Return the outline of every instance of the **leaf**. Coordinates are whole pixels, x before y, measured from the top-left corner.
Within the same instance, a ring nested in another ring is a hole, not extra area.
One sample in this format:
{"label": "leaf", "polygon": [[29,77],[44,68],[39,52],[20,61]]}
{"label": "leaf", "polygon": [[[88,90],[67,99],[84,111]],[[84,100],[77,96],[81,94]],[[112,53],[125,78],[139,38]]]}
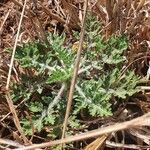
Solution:
{"label": "leaf", "polygon": [[56,117],[54,115],[50,114],[44,118],[45,124],[49,124],[54,125]]}
{"label": "leaf", "polygon": [[71,128],[75,128],[75,129],[80,127],[81,126],[79,120],[75,117],[77,116],[71,116],[70,115],[69,120],[68,122],[71,127]]}
{"label": "leaf", "polygon": [[71,70],[73,69],[69,68],[70,69],[64,68],[66,69],[59,67],[55,68],[55,71],[51,72],[51,73],[47,79],[47,81],[46,82],[50,84],[50,83],[61,82],[68,81],[66,80],[70,79],[72,72]]}
{"label": "leaf", "polygon": [[28,120],[24,118],[24,120],[23,118],[20,122],[22,125],[22,127],[24,131],[25,135],[30,135],[30,137],[33,133],[32,132],[31,124]]}
{"label": "leaf", "polygon": [[37,117],[39,118],[34,121],[34,125],[35,129],[37,129],[39,133],[41,131],[44,125],[43,123],[44,119],[46,116],[46,110],[43,110],[41,116]]}
{"label": "leaf", "polygon": [[30,111],[35,113],[36,112],[41,112],[43,109],[43,104],[42,103],[37,101],[38,102],[33,102],[29,103],[28,107]]}
{"label": "leaf", "polygon": [[103,107],[102,105],[98,105],[92,104],[93,105],[89,106],[89,111],[92,117],[93,116],[111,116],[112,115],[110,106],[107,104],[105,104],[107,105]]}

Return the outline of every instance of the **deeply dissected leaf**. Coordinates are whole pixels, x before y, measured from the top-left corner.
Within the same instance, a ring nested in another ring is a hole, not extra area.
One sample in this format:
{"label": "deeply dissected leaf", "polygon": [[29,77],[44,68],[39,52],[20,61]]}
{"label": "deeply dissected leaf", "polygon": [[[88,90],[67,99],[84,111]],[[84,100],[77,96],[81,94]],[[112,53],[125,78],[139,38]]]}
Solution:
{"label": "deeply dissected leaf", "polygon": [[[126,58],[123,54],[128,46],[128,41],[124,35],[111,37],[107,40],[105,40],[98,34],[100,27],[99,23],[92,18],[87,19],[85,42],[86,44],[82,53],[80,63],[80,68],[75,91],[72,111],[69,123],[70,127],[75,128],[80,127],[80,122],[78,117],[84,112],[89,115],[95,117],[99,116],[103,117],[112,115],[112,98],[121,99],[125,99],[137,92],[136,85],[139,79],[134,73],[133,71],[128,70],[125,72],[121,72],[123,64]],[[31,113],[32,123],[36,132],[40,132],[45,126],[57,126],[63,122],[66,106],[67,92],[64,90],[62,95],[57,99],[60,85],[65,82],[66,84],[70,83],[74,66],[74,62],[76,55],[73,51],[70,46],[64,46],[66,35],[50,34],[48,36],[49,44],[40,43],[38,41],[25,44],[22,47],[18,47],[16,51],[16,60],[22,68],[25,68],[30,74],[23,72],[20,77],[20,83],[15,85],[12,92],[12,96],[15,101],[16,102],[21,99],[27,100],[25,104],[27,110]],[[27,119],[23,117],[21,124],[27,135],[32,135],[31,122]],[[60,127],[50,128],[48,136],[52,138],[55,138],[61,134],[54,131],[61,132]],[[77,39],[80,37],[75,33]],[[48,108],[49,104],[53,107]],[[67,133],[71,135],[71,132]]]}

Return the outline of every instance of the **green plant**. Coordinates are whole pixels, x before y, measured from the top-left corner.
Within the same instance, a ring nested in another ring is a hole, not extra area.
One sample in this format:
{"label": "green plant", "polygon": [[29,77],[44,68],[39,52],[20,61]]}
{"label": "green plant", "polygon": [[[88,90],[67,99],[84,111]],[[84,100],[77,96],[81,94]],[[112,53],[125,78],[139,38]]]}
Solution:
{"label": "green plant", "polygon": [[[12,96],[16,103],[25,98],[24,109],[29,113],[32,123],[28,117],[23,117],[21,124],[27,135],[32,135],[43,130],[47,131],[49,137],[54,138],[58,137],[62,134],[54,131],[60,131],[64,116],[67,96],[67,85],[69,84],[72,74],[75,55],[69,47],[65,47],[64,43],[66,35],[48,34],[49,45],[42,43],[37,42],[39,41],[24,44],[16,49],[16,60],[24,70],[20,75],[20,82],[12,86]],[[79,75],[76,85],[72,110],[69,122],[69,127],[72,128],[84,127],[80,122],[79,114],[83,111],[92,117],[104,116],[108,116],[112,115],[111,106],[112,108],[111,100],[115,97],[117,102],[118,99],[126,99],[126,97],[130,96],[137,92],[136,85],[139,79],[134,73],[133,71],[128,70],[124,73],[120,72],[126,59],[123,53],[128,48],[128,42],[126,36],[123,35],[119,36],[112,36],[107,40],[103,40],[101,36],[98,34],[99,30],[99,23],[94,19],[89,17],[87,23],[85,41],[87,45],[86,49],[82,53]],[[64,83],[66,85],[63,92],[58,100],[57,97],[59,90]],[[34,132],[32,129],[33,126]]]}

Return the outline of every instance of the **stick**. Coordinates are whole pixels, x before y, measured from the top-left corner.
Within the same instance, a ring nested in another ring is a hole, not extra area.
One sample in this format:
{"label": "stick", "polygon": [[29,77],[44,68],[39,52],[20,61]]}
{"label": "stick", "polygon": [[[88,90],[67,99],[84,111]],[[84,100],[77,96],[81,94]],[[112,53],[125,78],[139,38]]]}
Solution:
{"label": "stick", "polygon": [[43,148],[53,146],[59,144],[72,142],[86,139],[94,137],[98,137],[98,136],[114,132],[121,130],[123,130],[131,128],[136,128],[142,126],[149,126],[150,124],[150,112],[140,117],[133,119],[129,121],[121,122],[123,123],[116,123],[116,124],[105,127],[104,127],[90,131],[80,134],[74,136],[70,136],[66,138],[58,140],[53,141],[40,144],[37,144],[25,147],[26,148],[18,148],[14,150],[29,150],[37,148]]}
{"label": "stick", "polygon": [[81,55],[82,48],[84,35],[85,27],[85,22],[86,14],[87,10],[88,0],[86,0],[84,6],[84,15],[82,25],[81,31],[81,35],[80,39],[79,46],[77,54],[77,57],[75,62],[73,75],[70,88],[68,99],[66,111],[64,122],[63,127],[62,136],[62,140],[65,137],[66,127],[67,129],[68,119],[72,103],[73,95],[75,87],[76,80],[79,68],[80,59]]}
{"label": "stick", "polygon": [[11,111],[12,115],[13,113],[14,122],[18,130],[22,137],[24,142],[27,143],[28,143],[28,140],[25,136],[21,127],[17,114],[15,108],[13,104],[13,102],[10,95],[9,91],[8,91],[9,89],[11,74],[13,66],[14,58],[17,45],[18,40],[21,27],[21,25],[23,17],[25,11],[26,3],[27,0],[25,0],[22,11],[19,24],[17,33],[14,46],[13,49],[11,60],[9,68],[8,76],[6,86],[6,96],[7,102]]}

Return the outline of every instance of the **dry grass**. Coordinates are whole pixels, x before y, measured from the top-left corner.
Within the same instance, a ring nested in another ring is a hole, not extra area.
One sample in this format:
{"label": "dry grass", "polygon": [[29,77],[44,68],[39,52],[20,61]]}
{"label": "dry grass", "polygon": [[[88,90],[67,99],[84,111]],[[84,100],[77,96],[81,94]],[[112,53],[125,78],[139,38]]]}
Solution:
{"label": "dry grass", "polygon": [[[94,14],[101,23],[102,27],[100,32],[106,40],[111,34],[126,34],[129,41],[129,46],[125,55],[127,56],[128,60],[124,66],[124,72],[128,67],[132,67],[137,73],[143,77],[146,76],[149,78],[147,71],[149,67],[150,55],[150,4],[149,0],[98,0],[90,0],[88,4],[89,6],[88,11]],[[58,33],[67,32],[68,38],[72,38],[72,34],[73,30],[81,31],[81,23],[83,19],[83,10],[84,0],[55,0],[51,1],[45,0],[33,0],[27,2],[20,33],[17,41],[17,45],[38,39],[41,41],[47,41],[45,34],[45,32],[60,32]],[[0,99],[1,97],[0,106],[0,120],[1,118],[0,127],[0,136],[3,138],[3,134],[6,129],[13,133],[19,129],[22,135],[21,129],[18,122],[15,127],[11,127],[8,123],[12,124],[12,119],[8,113],[7,120],[5,116],[9,111],[8,107],[14,114],[21,110],[15,108],[14,104],[9,101],[7,106],[4,96],[6,93],[5,85],[6,87],[7,76],[10,64],[10,56],[3,49],[15,47],[14,45],[17,34],[21,13],[23,6],[23,1],[11,0],[13,1],[4,0],[0,2]],[[126,127],[126,122],[117,125],[111,130],[113,126],[103,128],[105,132],[100,133],[97,128],[97,130],[85,133],[83,138],[79,135],[62,140],[54,141],[47,144],[46,143],[40,144],[43,147],[53,145],[52,143],[58,144],[73,141],[85,139],[86,137],[91,138],[96,134],[91,135],[90,133],[97,133],[96,136],[101,136],[91,140],[91,144],[85,140],[86,150],[105,149],[109,147],[114,148],[117,150],[122,150],[126,148],[131,149],[148,149],[150,137],[149,136],[149,128],[145,127],[140,127],[138,126],[149,125],[149,117],[142,116],[136,123]],[[136,106],[143,112],[135,112],[139,115],[144,114],[150,111],[150,97],[149,90],[143,90],[144,94],[139,94],[136,98],[133,97],[134,105],[130,105],[133,107]],[[12,144],[12,141],[4,140],[6,139],[0,139],[1,146],[4,148],[11,146],[18,147],[16,143],[19,142],[20,136],[19,138],[18,132],[16,136],[9,134],[4,138],[16,140],[17,142]],[[19,78],[19,69],[16,67],[11,65],[12,72],[9,75],[11,82],[18,82]],[[125,115],[125,118],[133,118],[135,111],[128,114],[124,113],[129,108],[125,108],[119,115],[119,119]],[[134,141],[135,145],[129,145],[125,143],[125,136],[131,136],[131,139]],[[147,81],[142,83],[143,87],[149,87],[149,82]],[[121,142],[117,139],[119,133],[123,137]],[[37,148],[37,146],[30,147],[23,149]],[[119,130],[124,130],[128,131],[116,132]],[[136,126],[136,129],[128,129],[134,127]],[[24,142],[26,141],[23,134]],[[129,123],[133,123],[134,119]],[[15,109],[12,111],[12,106]],[[99,120],[96,120],[98,125]],[[22,142],[21,146],[25,144]],[[113,139],[113,142],[110,140]],[[16,119],[17,115],[15,115]]]}

